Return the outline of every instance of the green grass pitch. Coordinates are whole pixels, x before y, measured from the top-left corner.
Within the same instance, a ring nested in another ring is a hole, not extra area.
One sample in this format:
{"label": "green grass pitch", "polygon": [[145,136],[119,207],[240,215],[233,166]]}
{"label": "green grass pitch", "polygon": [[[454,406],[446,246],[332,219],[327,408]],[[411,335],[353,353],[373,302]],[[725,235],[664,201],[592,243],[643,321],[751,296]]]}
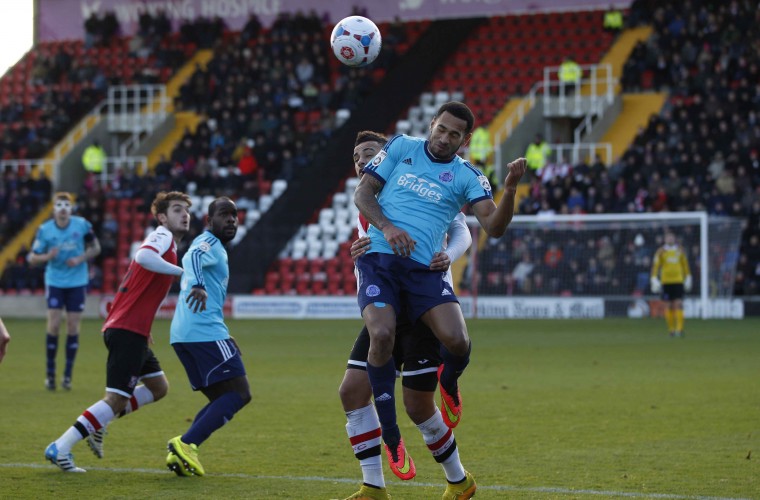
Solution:
{"label": "green grass pitch", "polygon": [[[688,320],[685,339],[668,338],[663,320],[558,321],[473,320],[467,323],[474,343],[472,361],[461,382],[464,405],[463,421],[455,431],[463,464],[477,477],[479,499],[564,499],[633,498],[715,499],[760,498],[760,320],[724,321]],[[168,321],[155,321],[153,346],[172,385],[168,397],[110,425],[105,444],[106,457],[98,461],[83,442],[73,448],[77,465],[89,470],[86,474],[64,474],[44,460],[43,449],[104,393],[106,352],[99,333],[101,321],[85,321],[71,392],[44,390],[44,320],[5,320],[13,337],[6,358],[0,365],[0,498],[163,498],[343,499],[356,490],[362,478],[348,443],[337,391],[354,338],[361,326],[360,321],[229,321],[230,327],[241,347],[253,390],[253,401],[200,448],[206,477],[178,478],[164,467],[166,440],[183,432],[206,399],[191,391],[182,368],[168,343]],[[399,407],[399,421],[407,446],[417,465],[417,478],[407,483],[397,480],[384,464],[389,490],[394,499],[439,499],[444,489],[444,475],[427,451],[420,435]],[[64,354],[59,348],[59,373]]]}

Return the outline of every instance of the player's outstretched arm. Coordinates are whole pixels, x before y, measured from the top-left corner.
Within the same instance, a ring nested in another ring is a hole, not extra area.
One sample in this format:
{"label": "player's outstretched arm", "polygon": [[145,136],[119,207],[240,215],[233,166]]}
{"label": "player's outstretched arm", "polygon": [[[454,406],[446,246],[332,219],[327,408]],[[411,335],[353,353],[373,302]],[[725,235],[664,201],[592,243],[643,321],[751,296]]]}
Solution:
{"label": "player's outstretched arm", "polygon": [[140,248],[135,255],[135,262],[147,270],[155,273],[179,276],[183,274],[183,269],[164,260],[157,252],[150,248]]}
{"label": "player's outstretched arm", "polygon": [[490,200],[484,200],[473,205],[473,210],[478,221],[489,236],[497,238],[502,236],[511,221],[514,214],[515,197],[518,184],[525,172],[526,166],[526,162],[525,158],[518,158],[507,165],[507,175],[504,182],[503,195],[498,205]]}
{"label": "player's outstretched arm", "polygon": [[407,232],[391,223],[383,213],[382,208],[378,202],[376,197],[382,188],[381,182],[370,175],[364,175],[357,186],[354,195],[354,203],[370,224],[381,230],[386,240],[396,254],[405,257],[409,256],[414,249],[415,242]]}

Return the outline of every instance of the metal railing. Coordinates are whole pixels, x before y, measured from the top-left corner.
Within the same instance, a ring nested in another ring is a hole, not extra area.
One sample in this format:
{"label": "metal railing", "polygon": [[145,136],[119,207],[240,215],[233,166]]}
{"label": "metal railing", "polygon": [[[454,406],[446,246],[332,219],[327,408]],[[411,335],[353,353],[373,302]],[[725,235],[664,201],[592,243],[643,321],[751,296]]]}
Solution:
{"label": "metal railing", "polygon": [[611,64],[595,64],[593,65],[581,65],[581,78],[576,82],[562,82],[559,78],[560,66],[549,66],[544,68],[543,88],[545,89],[543,97],[545,110],[550,109],[555,110],[559,116],[578,116],[591,114],[600,115],[606,107],[612,104],[614,100],[617,81],[613,74]]}
{"label": "metal railing", "polygon": [[106,114],[109,133],[127,133],[132,135],[120,145],[120,154],[125,157],[135,148],[139,146],[143,135],[149,135],[167,119],[170,109],[171,100],[168,96],[166,86],[154,84],[155,85],[117,85],[109,87],[106,103]]}
{"label": "metal railing", "polygon": [[603,156],[603,163],[609,166],[612,162],[612,143],[557,143],[549,145],[553,152],[556,163],[568,163],[575,165],[582,163],[593,163],[596,156],[601,153]]}
{"label": "metal railing", "polygon": [[581,65],[582,74],[587,76],[579,81],[577,92],[568,95],[566,87],[559,82],[558,75],[559,66],[544,67],[544,79],[534,84],[526,97],[522,99],[517,108],[507,119],[502,127],[494,132],[494,160],[496,166],[501,166],[503,162],[501,144],[511,136],[513,131],[536,104],[538,94],[541,92],[545,111],[554,102],[559,113],[566,113],[574,109],[583,110],[584,118],[574,131],[573,135],[574,145],[560,144],[551,145],[562,151],[569,151],[571,157],[579,157],[580,151],[595,149],[604,149],[608,166],[612,160],[611,145],[607,143],[581,143],[582,136],[593,129],[593,118],[600,115],[614,102],[617,79],[613,76],[611,64]]}
{"label": "metal railing", "polygon": [[107,157],[104,167],[102,172],[96,174],[96,177],[101,184],[105,186],[118,180],[118,176],[125,171],[142,176],[148,173],[148,159],[144,156],[140,156],[130,157],[126,156],[124,157]]}
{"label": "metal railing", "polygon": [[[99,183],[105,185],[116,180],[119,173],[126,170],[141,175],[148,173],[148,159],[144,156],[137,156],[133,157],[107,157],[102,171],[94,175]],[[9,169],[17,173],[28,170],[30,172],[34,170],[43,171],[50,180],[54,179],[54,169],[58,166],[59,160],[43,158],[41,159],[12,159],[0,160],[0,170],[4,172]],[[33,178],[36,174],[31,174]]]}
{"label": "metal railing", "polygon": [[152,131],[165,120],[168,113],[169,100],[165,85],[115,85],[109,87],[106,104],[107,108],[106,114],[109,131],[114,132],[137,132]]}
{"label": "metal railing", "polygon": [[[53,173],[57,162],[55,160],[43,158],[44,159],[10,159],[0,160],[0,171],[5,172],[10,169],[12,171],[18,174],[28,169],[31,172],[36,170],[37,172],[44,171],[49,180],[53,178]],[[30,175],[34,178],[34,173]]]}

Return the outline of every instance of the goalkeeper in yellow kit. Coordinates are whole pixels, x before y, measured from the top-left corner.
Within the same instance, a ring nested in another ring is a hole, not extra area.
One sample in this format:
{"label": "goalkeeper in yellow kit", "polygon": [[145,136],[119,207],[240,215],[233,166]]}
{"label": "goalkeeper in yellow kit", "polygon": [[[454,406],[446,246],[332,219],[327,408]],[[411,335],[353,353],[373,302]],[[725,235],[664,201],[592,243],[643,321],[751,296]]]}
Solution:
{"label": "goalkeeper in yellow kit", "polygon": [[664,244],[657,250],[654,256],[650,280],[651,287],[653,294],[662,292],[661,296],[666,305],[664,313],[668,328],[671,337],[682,337],[684,324],[683,301],[684,292],[690,291],[692,287],[692,278],[687,258],[683,248],[676,243],[675,235],[671,232],[666,232]]}

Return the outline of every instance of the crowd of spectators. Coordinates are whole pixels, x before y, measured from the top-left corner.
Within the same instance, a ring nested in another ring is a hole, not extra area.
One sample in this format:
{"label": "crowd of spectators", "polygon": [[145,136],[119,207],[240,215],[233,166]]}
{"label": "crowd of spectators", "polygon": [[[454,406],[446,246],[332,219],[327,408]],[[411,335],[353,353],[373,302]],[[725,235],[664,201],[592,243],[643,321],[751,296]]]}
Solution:
{"label": "crowd of spectators", "polygon": [[[266,193],[271,182],[276,179],[291,180],[308,166],[311,157],[324,147],[336,125],[336,111],[355,109],[376,82],[375,67],[349,70],[333,61],[327,35],[332,25],[329,20],[311,11],[307,13],[282,13],[268,30],[264,30],[256,17],[252,17],[238,36],[228,38],[216,45],[214,57],[205,69],[199,66],[181,90],[178,100],[178,107],[202,113],[206,118],[193,134],[188,131],[170,157],[163,160],[157,169],[158,177],[171,177],[174,172],[181,172],[180,179],[195,183],[202,194],[229,194],[230,189],[252,199]],[[387,55],[405,38],[395,28],[394,35],[383,45]],[[388,55],[382,64],[391,65],[393,58]]]}
{"label": "crowd of spectators", "polygon": [[[214,47],[215,57],[206,69],[199,68],[185,87],[178,102],[181,108],[198,111],[206,117],[193,133],[187,131],[169,158],[161,158],[153,172],[141,177],[129,168],[117,169],[105,184],[85,182],[77,198],[77,214],[90,220],[102,246],[101,254],[91,268],[91,288],[100,288],[102,284],[102,261],[116,257],[119,227],[116,219],[104,209],[106,198],[142,198],[141,210],[146,213],[156,193],[161,190],[191,191],[198,195],[231,195],[244,207],[258,198],[260,185],[279,176],[286,178],[307,164],[309,156],[323,145],[334,125],[335,104],[318,101],[307,88],[327,89],[334,79],[325,57],[324,22],[313,13],[306,15],[282,15],[269,31],[263,32],[257,19],[252,17],[239,37],[224,37],[225,29],[219,20],[185,23],[179,29],[182,41],[202,47]],[[159,67],[166,61],[156,56],[171,34],[168,22],[163,15],[140,17],[138,33],[128,41],[130,54],[142,60],[154,59]],[[15,262],[8,266],[0,281],[2,289],[42,289],[40,270],[27,266],[24,248]],[[10,236],[35,214],[39,205],[26,204],[27,210],[5,210],[3,217],[10,228],[2,234]],[[315,110],[324,115],[314,130],[296,130],[294,113]],[[40,59],[46,62],[60,60],[65,74],[71,63],[70,53],[63,56]],[[39,84],[51,88],[56,82],[49,79],[51,71],[38,71]],[[193,219],[195,233],[201,232],[200,221]],[[16,171],[8,169],[7,177],[12,178]],[[9,196],[8,205],[13,208],[15,201]],[[299,33],[296,39],[286,34]]]}
{"label": "crowd of spectators", "polygon": [[9,242],[14,234],[28,223],[36,214],[41,206],[51,200],[52,190],[52,183],[43,170],[24,165],[18,168],[6,168],[0,175],[0,249]]}
{"label": "crowd of spectators", "polygon": [[[663,112],[653,116],[621,158],[607,169],[598,158],[588,164],[553,163],[546,166],[538,177],[531,180],[528,196],[518,205],[520,214],[643,212],[705,210],[710,214],[744,217],[744,231],[734,287],[734,294],[760,294],[760,120],[760,53],[756,50],[760,37],[757,27],[760,15],[755,2],[734,0],[724,4],[696,0],[684,2],[634,1],[629,22],[652,24],[655,33],[648,41],[639,43],[624,66],[623,83],[625,91],[641,91],[648,72],[653,75],[654,89],[670,93]],[[482,252],[481,259],[502,272],[480,277],[480,291],[487,292],[552,294],[562,290],[571,293],[592,293],[600,278],[587,279],[597,266],[628,277],[647,270],[648,262],[636,259],[626,245],[633,239],[618,242],[610,259],[593,258],[579,263],[565,255],[559,272],[543,260],[552,243],[538,241],[512,242],[517,248],[507,249],[502,242],[493,242]],[[588,256],[606,247],[605,236],[586,240]],[[646,289],[646,281],[619,283],[625,293],[639,293]],[[513,274],[526,269],[526,263],[533,265],[530,279],[519,281]],[[492,261],[497,249],[508,250],[501,263]],[[517,250],[522,244],[532,249],[523,256]],[[698,247],[688,248],[692,256],[697,255]],[[611,273],[606,281],[622,279]]]}
{"label": "crowd of spectators", "polygon": [[[40,208],[52,198],[52,184],[44,171],[32,166],[23,165],[18,168],[6,168],[0,175],[0,248],[4,247],[18,231],[22,229],[38,212]],[[22,248],[14,260],[0,277],[0,289],[14,289],[18,290],[43,288],[44,284],[42,272],[30,269],[26,260],[27,248]]]}
{"label": "crowd of spectators", "polygon": [[[211,45],[222,37],[223,27],[218,20],[200,19],[183,23],[177,33],[172,27],[165,15],[159,13],[153,16],[147,14],[141,15],[137,34],[129,38],[120,37],[118,24],[115,17],[107,14],[102,17],[94,16],[85,23],[85,29],[88,34],[84,43],[78,41],[45,43],[37,46],[5,78],[26,79],[29,98],[25,99],[12,95],[0,109],[0,158],[8,160],[40,159],[57,144],[79,120],[105,98],[109,85],[165,82],[187,59],[197,46]],[[22,162],[20,167],[10,164],[4,167],[0,199],[2,211],[2,235],[3,243],[11,238],[43,206],[38,203],[21,203],[22,209],[16,209],[17,199],[29,196],[13,187],[30,172],[26,172]]]}

